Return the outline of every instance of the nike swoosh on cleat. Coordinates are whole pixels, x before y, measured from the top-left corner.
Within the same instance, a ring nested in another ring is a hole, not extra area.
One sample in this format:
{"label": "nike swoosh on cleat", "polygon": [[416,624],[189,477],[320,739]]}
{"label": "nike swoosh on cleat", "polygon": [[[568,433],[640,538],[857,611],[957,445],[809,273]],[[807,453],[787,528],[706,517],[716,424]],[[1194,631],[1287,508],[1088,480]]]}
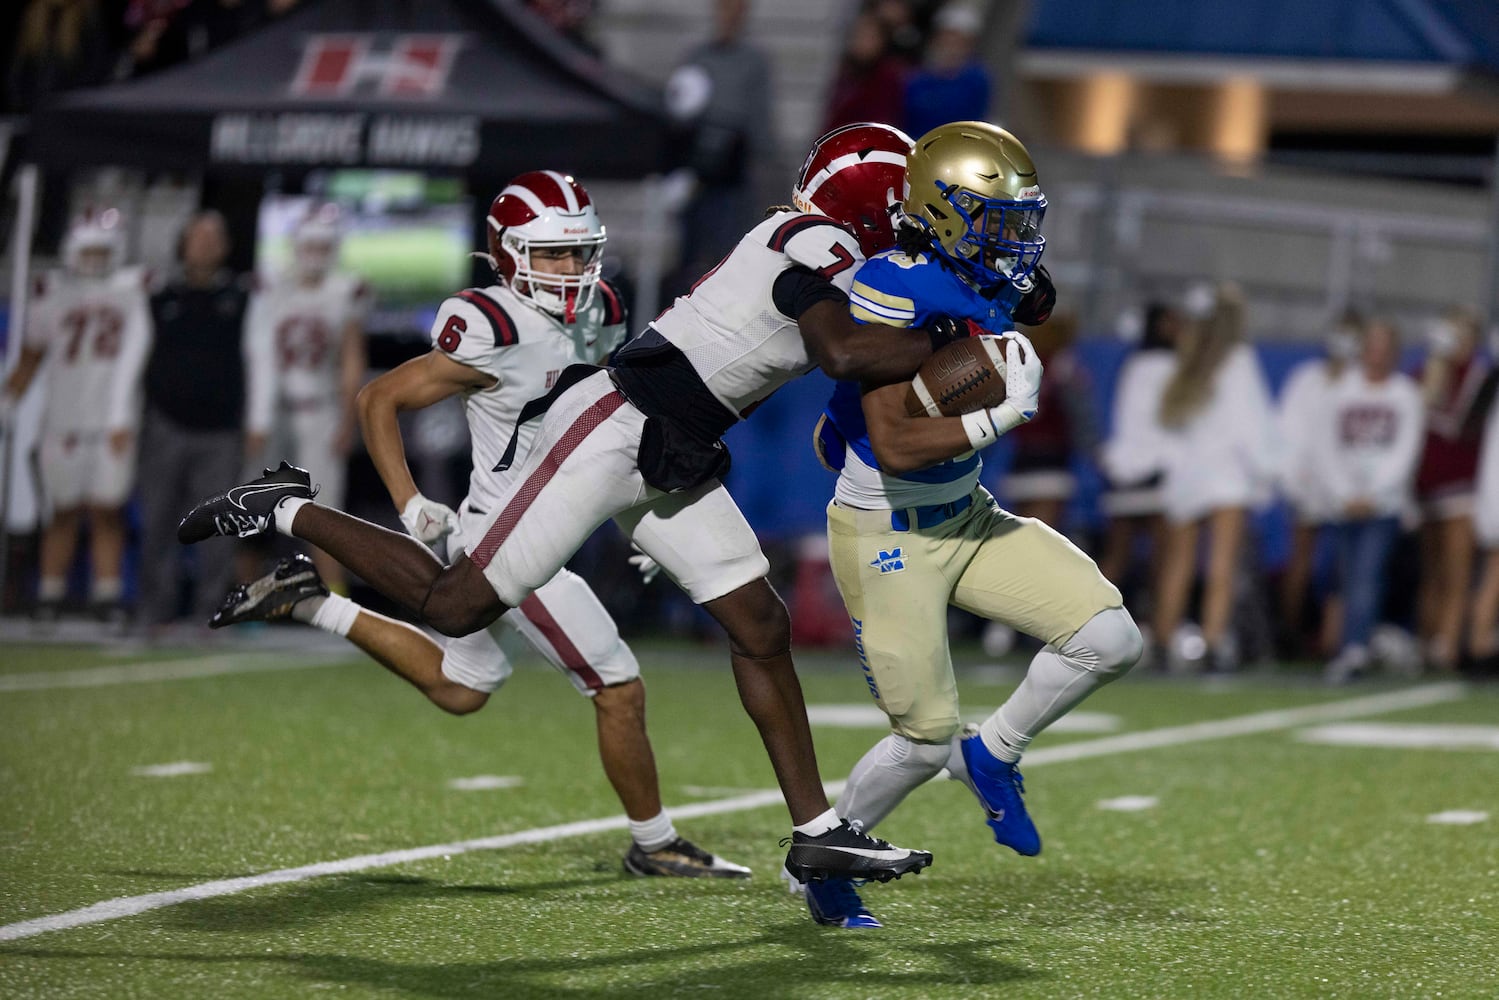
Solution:
{"label": "nike swoosh on cleat", "polygon": [[908,859],[913,856],[912,852],[900,849],[882,850],[832,846],[811,844],[813,845],[797,845],[804,847],[837,852],[845,854],[879,860],[895,861]]}
{"label": "nike swoosh on cleat", "polygon": [[274,490],[296,489],[298,484],[273,483],[275,484],[255,484],[231,488],[226,494],[226,498],[235,506],[247,511],[240,499],[242,497],[247,497]]}

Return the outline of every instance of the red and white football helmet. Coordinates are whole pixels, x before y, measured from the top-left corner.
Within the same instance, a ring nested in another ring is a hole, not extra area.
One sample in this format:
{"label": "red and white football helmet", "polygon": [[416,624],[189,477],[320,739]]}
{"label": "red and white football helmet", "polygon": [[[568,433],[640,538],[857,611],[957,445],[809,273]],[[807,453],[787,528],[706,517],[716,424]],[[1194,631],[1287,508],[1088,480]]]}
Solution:
{"label": "red and white football helmet", "polygon": [[120,212],[112,207],[99,211],[91,211],[72,225],[66,235],[62,249],[64,264],[69,271],[82,277],[97,279],[107,277],[125,261],[125,237]]}
{"label": "red and white football helmet", "polygon": [[313,208],[296,226],[292,233],[293,269],[297,279],[310,284],[320,282],[337,262],[341,237],[340,214],[337,204],[328,203]]}
{"label": "red and white football helmet", "polygon": [[800,211],[824,215],[844,225],[857,237],[866,258],[891,248],[895,242],[892,209],[899,205],[904,195],[907,156],[914,145],[906,134],[893,126],[876,123],[859,123],[838,127],[816,140],[800,171],[793,193],[793,203]]}
{"label": "red and white football helmet", "polygon": [[[600,279],[606,232],[585,188],[570,175],[546,170],[525,173],[511,180],[493,202],[487,216],[489,257],[496,271],[515,293],[568,323],[574,322],[578,310],[590,304]],[[547,247],[577,248],[581,266],[579,274],[557,274],[536,270],[531,259],[532,250]]]}

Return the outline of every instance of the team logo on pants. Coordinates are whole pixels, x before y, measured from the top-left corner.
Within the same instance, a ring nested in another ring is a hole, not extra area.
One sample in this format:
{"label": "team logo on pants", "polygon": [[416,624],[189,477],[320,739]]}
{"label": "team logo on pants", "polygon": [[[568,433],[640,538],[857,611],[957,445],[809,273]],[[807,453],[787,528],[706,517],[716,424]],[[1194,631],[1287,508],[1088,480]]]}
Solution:
{"label": "team logo on pants", "polygon": [[879,550],[877,557],[869,565],[879,570],[881,574],[897,572],[905,569],[902,548],[898,546],[891,551]]}

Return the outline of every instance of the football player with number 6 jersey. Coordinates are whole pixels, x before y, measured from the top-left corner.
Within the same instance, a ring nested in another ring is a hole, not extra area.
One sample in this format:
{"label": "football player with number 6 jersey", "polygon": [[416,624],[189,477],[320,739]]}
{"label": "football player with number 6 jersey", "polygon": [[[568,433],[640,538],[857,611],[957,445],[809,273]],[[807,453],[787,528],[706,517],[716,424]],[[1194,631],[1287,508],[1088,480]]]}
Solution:
{"label": "football player with number 6 jersey", "polygon": [[[552,170],[519,175],[500,192],[489,211],[489,259],[498,279],[492,286],[464,290],[442,302],[431,329],[432,350],[375,379],[358,394],[359,410],[369,451],[408,532],[440,553],[457,557],[497,508],[511,476],[494,472],[527,401],[545,395],[563,369],[578,363],[597,364],[618,347],[626,335],[625,312],[618,292],[599,277],[605,230],[585,189],[576,180]],[[326,593],[314,567],[294,556],[264,579],[232,592],[211,624],[290,616],[346,637],[451,714],[476,712],[512,673],[511,660],[503,648],[527,642],[593,701],[600,757],[627,814],[634,840],[624,864],[633,874],[748,878],[750,870],[719,858],[681,837],[663,810],[652,749],[645,727],[645,691],[635,656],[619,635],[617,626],[584,580],[564,568],[492,626],[438,645],[416,629]],[[408,466],[397,416],[456,395],[461,400],[470,430],[473,469],[468,494],[456,511],[419,493]],[[522,427],[521,455],[527,450],[537,427]]]}
{"label": "football player with number 6 jersey", "polygon": [[[720,480],[729,465],[722,434],[783,384],[819,366],[839,379],[909,379],[926,357],[955,336],[948,324],[917,331],[857,325],[848,314],[847,287],[860,259],[890,243],[888,208],[897,196],[882,170],[872,170],[862,197],[773,212],[742,238],[726,258],[614,356],[611,368],[565,368],[548,396],[524,407],[519,427],[541,420],[524,457],[508,445],[495,470],[512,473],[472,534],[463,526],[463,554],[444,568],[419,544],[314,502],[308,473],[288,465],[198,504],[182,520],[178,538],[188,544],[216,535],[255,534],[274,530],[315,543],[444,634],[462,636],[484,627],[539,592],[598,526],[610,519],[674,581],[726,629],[740,700],[757,725],[794,824],[785,866],[804,883],[842,876],[885,881],[926,867],[932,856],[880,842],[837,818],[822,787],[800,687],[791,658],[789,618],[766,578],[769,566],[755,535]],[[581,277],[564,276],[544,282],[566,311],[582,308]],[[851,155],[851,166],[903,165],[902,154],[874,144]]]}
{"label": "football player with number 6 jersey", "polygon": [[110,208],[75,225],[65,238],[63,270],[40,281],[18,364],[0,392],[0,417],[22,397],[38,372],[44,373],[46,400],[41,443],[42,497],[51,514],[42,540],[38,617],[54,618],[65,595],[67,577],[85,516],[90,526],[92,576],[89,603],[100,618],[123,621],[121,569],[125,537],[122,510],[134,483],[137,439],[141,415],[140,382],[151,340],[150,311],[142,270],[123,266],[124,237],[118,212]]}

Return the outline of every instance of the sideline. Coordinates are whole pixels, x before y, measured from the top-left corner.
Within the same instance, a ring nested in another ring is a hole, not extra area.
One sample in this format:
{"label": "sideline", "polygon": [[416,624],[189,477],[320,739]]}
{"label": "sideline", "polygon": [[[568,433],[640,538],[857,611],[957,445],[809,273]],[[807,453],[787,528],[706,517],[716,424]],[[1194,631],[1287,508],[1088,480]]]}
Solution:
{"label": "sideline", "polygon": [[[277,653],[243,652],[173,660],[143,662],[67,670],[6,674],[0,674],[0,693],[57,689],[70,689],[179,680],[235,674],[322,668],[351,662],[350,654],[325,658],[301,659]],[[264,657],[264,663],[254,661]]]}
{"label": "sideline", "polygon": [[[11,941],[139,914],[171,905],[234,894],[261,887],[478,851],[500,849],[627,828],[628,819],[622,815],[514,832],[509,834],[366,855],[189,886],[178,889],[108,900],[79,909],[0,926],[0,941]],[[1040,749],[1026,755],[1027,767],[1288,729],[1305,724],[1374,715],[1449,702],[1463,697],[1466,689],[1462,683],[1448,682],[1292,709],[1269,711],[1200,723],[1151,730]],[[782,803],[779,790],[766,790],[715,801],[668,808],[673,819],[686,819],[748,810]],[[842,790],[843,781],[827,785],[830,797]]]}

